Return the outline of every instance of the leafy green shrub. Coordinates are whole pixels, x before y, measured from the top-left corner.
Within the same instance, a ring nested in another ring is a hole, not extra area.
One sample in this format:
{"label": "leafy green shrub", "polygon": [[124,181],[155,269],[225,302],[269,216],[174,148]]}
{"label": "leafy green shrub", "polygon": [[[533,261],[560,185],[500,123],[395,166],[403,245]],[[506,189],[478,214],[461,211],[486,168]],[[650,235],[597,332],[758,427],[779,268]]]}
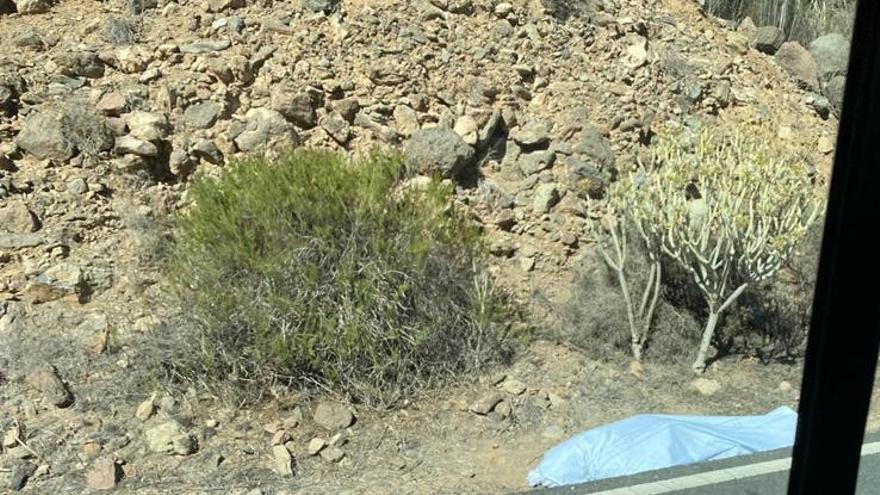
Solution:
{"label": "leafy green shrub", "polygon": [[375,155],[352,162],[334,153],[298,150],[284,153],[274,165],[254,157],[235,164],[220,178],[198,180],[189,191],[189,208],[177,218],[168,271],[190,316],[184,339],[193,343],[168,358],[168,372],[177,378],[210,384],[233,383],[253,391],[253,384],[317,384],[366,402],[388,404],[418,388],[509,356],[507,306],[480,265],[481,251],[480,232],[452,205],[451,187],[434,179],[421,187],[398,185],[402,165],[398,156]]}

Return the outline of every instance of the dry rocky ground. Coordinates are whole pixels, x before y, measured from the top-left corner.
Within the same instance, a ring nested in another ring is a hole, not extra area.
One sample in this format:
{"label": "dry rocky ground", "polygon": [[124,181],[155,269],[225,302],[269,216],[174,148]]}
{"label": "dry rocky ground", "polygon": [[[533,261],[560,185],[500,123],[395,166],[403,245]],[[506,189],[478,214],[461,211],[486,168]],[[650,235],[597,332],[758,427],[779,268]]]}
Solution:
{"label": "dry rocky ground", "polygon": [[479,175],[461,183],[456,194],[490,235],[494,274],[546,331],[555,324],[554,308],[568,296],[574,270],[591,249],[584,231],[585,205],[576,191],[598,195],[615,168],[624,169],[647,152],[652,134],[718,120],[762,123],[776,130],[778,140],[827,175],[830,164],[846,41],[831,36],[806,48],[783,40],[773,29],[731,25],[701,15],[695,2],[676,0],[495,1],[291,0],[0,0],[0,433],[0,489],[32,493],[199,493],[270,494],[497,493],[525,488],[525,475],[548,447],[581,430],[640,412],[746,414],[798,403],[799,366],[733,358],[719,361],[697,382],[679,366],[649,362],[631,367],[625,356],[604,361],[552,339],[535,341],[509,366],[422,396],[393,411],[356,410],[326,397],[313,400],[282,394],[257,407],[239,408],[198,392],[144,394],[133,387],[143,358],[136,343],[167,322],[167,297],[151,256],[156,222],[178,206],[194,173],[216,173],[230,157],[293,143],[355,152],[391,145],[443,172],[477,162]]}

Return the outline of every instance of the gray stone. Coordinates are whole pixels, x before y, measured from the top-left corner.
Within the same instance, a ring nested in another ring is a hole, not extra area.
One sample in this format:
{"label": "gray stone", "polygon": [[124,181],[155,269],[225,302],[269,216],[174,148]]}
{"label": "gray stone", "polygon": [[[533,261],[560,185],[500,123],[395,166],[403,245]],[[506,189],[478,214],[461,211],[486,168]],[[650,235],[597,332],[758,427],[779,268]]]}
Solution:
{"label": "gray stone", "polygon": [[301,0],[303,7],[313,12],[321,12],[328,13],[332,11],[336,6],[340,0]]}
{"label": "gray stone", "polygon": [[188,455],[194,453],[197,449],[197,444],[196,439],[176,420],[172,419],[146,430],[145,434],[148,447],[152,452],[182,455]]}
{"label": "gray stone", "polygon": [[62,380],[54,366],[47,366],[38,369],[28,375],[26,379],[28,386],[39,392],[46,401],[55,406],[60,408],[64,408],[72,405],[74,401],[74,397],[67,386]]}
{"label": "gray stone", "polygon": [[111,149],[114,143],[114,137],[104,117],[96,112],[71,105],[63,107],[52,106],[41,109],[28,116],[22,124],[22,128],[15,140],[17,145],[33,156],[39,159],[50,159],[62,162],[67,160],[78,152],[95,153]]}
{"label": "gray stone", "polygon": [[208,162],[214,164],[222,164],[224,160],[224,155],[214,142],[214,141],[204,138],[196,138],[191,145],[191,151],[195,157],[203,159]]}
{"label": "gray stone", "polygon": [[585,195],[595,199],[600,198],[603,194],[608,181],[605,175],[596,166],[574,157],[567,157],[566,162],[568,166],[568,175],[571,187],[575,191],[582,196]]}
{"label": "gray stone", "polygon": [[225,50],[231,46],[231,41],[227,40],[221,40],[223,41],[207,42],[200,42],[184,44],[179,46],[180,53],[191,54],[205,54]]}
{"label": "gray stone", "polygon": [[0,85],[0,116],[6,115],[9,116],[13,115],[17,107],[16,96],[12,89],[4,85]]}
{"label": "gray stone", "polygon": [[833,109],[830,101],[827,97],[820,95],[811,95],[806,98],[807,105],[814,109],[819,116],[824,119],[827,119]]}
{"label": "gray stone", "polygon": [[188,123],[194,127],[202,129],[211,128],[220,116],[221,108],[218,104],[212,101],[206,101],[191,105],[184,111],[184,116]]}
{"label": "gray stone", "polygon": [[393,118],[397,132],[406,137],[411,136],[420,130],[420,125],[417,112],[409,106],[405,105],[396,105],[393,111]]}
{"label": "gray stone", "polygon": [[174,176],[178,176],[190,169],[192,163],[188,154],[186,151],[179,149],[175,149],[169,154],[168,165],[169,169]]}
{"label": "gray stone", "polygon": [[560,198],[556,184],[548,183],[550,184],[540,184],[535,190],[533,201],[533,208],[535,212],[540,214],[547,213],[558,203]]}
{"label": "gray stone", "polygon": [[535,174],[552,166],[555,161],[555,152],[548,150],[544,150],[542,151],[536,151],[529,153],[523,154],[519,156],[519,167],[523,174],[527,176]]}
{"label": "gray stone", "polygon": [[230,9],[242,8],[246,6],[245,0],[211,0],[208,7],[209,12],[218,13]]}
{"label": "gray stone", "polygon": [[48,12],[55,2],[55,0],[16,0],[14,3],[19,14],[36,14]]}
{"label": "gray stone", "polygon": [[594,165],[597,169],[604,170],[614,166],[615,162],[615,155],[607,139],[603,136],[599,130],[593,127],[587,127],[582,131],[581,140],[573,146],[572,150],[576,157]]}
{"label": "gray stone", "polygon": [[479,135],[478,134],[479,130],[475,121],[472,117],[466,115],[457,119],[453,128],[456,133],[460,135],[465,143],[471,146],[477,145]]}
{"label": "gray stone", "polygon": [[29,283],[24,292],[25,296],[33,303],[43,303],[69,296],[81,297],[87,287],[82,272],[77,265],[69,263],[59,263],[41,273]]}
{"label": "gray stone", "polygon": [[775,26],[761,26],[755,32],[754,37],[752,42],[754,47],[759,51],[772,55],[779,49],[785,40],[786,37],[784,32],[779,28]]}
{"label": "gray stone", "polygon": [[147,399],[140,403],[136,409],[135,413],[135,417],[140,421],[145,422],[153,416],[157,409],[155,400],[155,396],[154,396]]}
{"label": "gray stone", "polygon": [[320,455],[322,459],[328,462],[333,463],[339,462],[345,455],[344,451],[338,447],[331,445],[321,450]]}
{"label": "gray stone", "polygon": [[54,60],[63,74],[68,76],[75,77],[100,78],[104,75],[104,65],[95,53],[84,51],[73,52],[67,51],[56,56]]}
{"label": "gray stone", "polygon": [[349,122],[353,122],[355,117],[360,109],[360,106],[357,98],[347,98],[332,103],[333,109]]}
{"label": "gray stone", "polygon": [[318,121],[317,112],[317,104],[310,95],[303,93],[298,93],[288,89],[280,88],[272,93],[270,107],[278,112],[290,121],[295,125],[303,129],[310,129],[316,126]]}
{"label": "gray stone", "polygon": [[135,111],[126,115],[126,121],[129,128],[130,135],[136,138],[148,141],[155,142],[163,139],[167,137],[169,130],[169,125],[165,116],[158,113]]}
{"label": "gray stone", "polygon": [[446,179],[460,176],[468,166],[472,164],[474,150],[463,141],[461,137],[452,130],[447,128],[430,128],[417,131],[406,143],[404,149],[404,163],[410,174],[431,175],[435,173]]}
{"label": "gray stone", "polygon": [[488,415],[495,407],[499,403],[504,399],[504,396],[499,392],[493,390],[485,393],[476,399],[469,407],[469,411],[479,415]]}
{"label": "gray stone", "polygon": [[15,465],[12,469],[11,475],[9,478],[9,485],[11,490],[16,491],[22,490],[25,486],[29,478],[36,472],[37,466],[29,462],[22,462]]}
{"label": "gray stone", "polygon": [[545,123],[537,121],[532,121],[519,128],[511,133],[511,138],[520,145],[524,147],[534,147],[547,144],[549,141],[549,126]]}
{"label": "gray stone", "polygon": [[819,80],[828,81],[836,76],[846,75],[848,66],[849,58],[850,43],[843,35],[836,33],[832,33],[820,37],[811,42],[808,48],[814,59],[818,70]]}
{"label": "gray stone", "polygon": [[290,477],[294,476],[294,460],[289,450],[283,445],[274,445],[272,449],[275,468],[278,473],[283,476]]}
{"label": "gray stone", "polygon": [[0,249],[18,249],[37,246],[44,243],[45,239],[41,235],[35,234],[8,234],[0,233]]}
{"label": "gray stone", "polygon": [[38,223],[35,215],[29,210],[24,202],[19,200],[10,200],[0,207],[0,231],[5,231],[9,233],[24,234],[36,231],[38,227]]}
{"label": "gray stone", "polygon": [[[34,50],[41,51],[45,49],[45,44],[42,38],[38,32],[34,30],[27,30],[16,36],[13,40],[13,44],[18,47],[29,48]],[[1,7],[0,11],[2,11]]]}
{"label": "gray stone", "polygon": [[313,419],[319,426],[332,431],[346,428],[354,422],[355,417],[346,405],[336,402],[328,402],[326,401],[319,404],[313,413]]}
{"label": "gray stone", "polygon": [[307,453],[312,456],[316,455],[327,445],[327,441],[322,438],[317,437],[312,439],[311,439],[307,446]]}
{"label": "gray stone", "polygon": [[278,112],[263,108],[252,108],[245,116],[245,129],[233,140],[241,151],[255,151],[264,147],[271,147],[277,145],[284,145],[295,146],[299,144],[299,137],[290,123]]}
{"label": "gray stone", "polygon": [[66,186],[67,190],[75,194],[85,194],[88,190],[88,186],[85,180],[81,178],[77,178],[67,182]]}
{"label": "gray stone", "polygon": [[321,118],[320,123],[321,127],[336,141],[341,144],[346,143],[351,137],[350,126],[346,120],[339,114],[335,112],[332,112]]}
{"label": "gray stone", "polygon": [[147,10],[156,8],[158,5],[158,0],[134,0],[127,2],[129,12],[133,15],[139,15],[143,14]]}
{"label": "gray stone", "polygon": [[818,69],[815,61],[809,51],[798,43],[793,41],[789,41],[782,44],[775,56],[777,63],[798,80],[815,90],[819,88]]}
{"label": "gray stone", "polygon": [[118,155],[132,154],[144,157],[154,157],[158,155],[158,148],[152,142],[141,140],[130,135],[127,135],[116,138],[114,150]]}
{"label": "gray stone", "polygon": [[504,209],[497,214],[495,218],[495,224],[502,230],[506,231],[510,231],[517,222],[516,215],[512,210],[508,209]]}
{"label": "gray stone", "polygon": [[526,387],[525,383],[515,379],[508,378],[498,386],[500,389],[507,393],[514,395],[520,395],[526,391]]}

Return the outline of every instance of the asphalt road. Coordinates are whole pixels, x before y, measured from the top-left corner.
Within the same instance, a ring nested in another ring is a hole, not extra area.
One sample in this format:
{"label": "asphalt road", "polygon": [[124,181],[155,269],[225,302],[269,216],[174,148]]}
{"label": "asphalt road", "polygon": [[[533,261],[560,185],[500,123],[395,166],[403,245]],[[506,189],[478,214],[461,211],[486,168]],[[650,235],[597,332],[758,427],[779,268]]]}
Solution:
{"label": "asphalt road", "polygon": [[[791,449],[784,449],[765,453],[655,471],[597,482],[551,489],[541,489],[524,492],[530,495],[749,495],[777,495],[786,493],[789,473]],[[858,495],[880,495],[880,433],[866,436],[860,467]]]}

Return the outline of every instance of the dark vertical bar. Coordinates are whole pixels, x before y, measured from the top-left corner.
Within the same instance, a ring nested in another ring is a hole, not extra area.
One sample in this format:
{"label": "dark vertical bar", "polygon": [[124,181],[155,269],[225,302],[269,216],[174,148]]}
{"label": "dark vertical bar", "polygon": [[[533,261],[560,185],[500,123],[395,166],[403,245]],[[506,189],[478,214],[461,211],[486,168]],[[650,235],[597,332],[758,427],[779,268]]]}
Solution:
{"label": "dark vertical bar", "polygon": [[880,1],[860,0],[858,4],[834,166],[804,371],[798,425],[789,484],[789,494],[845,495],[855,493],[860,455],[880,345],[880,247],[876,240],[880,227]]}

